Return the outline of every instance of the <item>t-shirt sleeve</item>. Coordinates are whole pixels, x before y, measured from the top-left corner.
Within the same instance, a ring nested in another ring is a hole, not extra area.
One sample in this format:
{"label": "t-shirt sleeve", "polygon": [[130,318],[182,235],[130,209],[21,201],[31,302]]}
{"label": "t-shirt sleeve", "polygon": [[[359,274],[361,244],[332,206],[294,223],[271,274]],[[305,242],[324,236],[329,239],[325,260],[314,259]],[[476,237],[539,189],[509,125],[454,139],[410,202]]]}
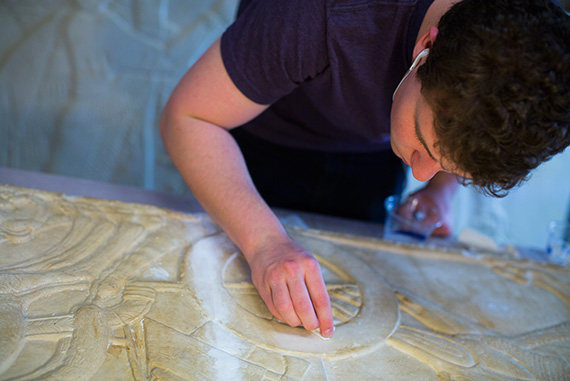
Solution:
{"label": "t-shirt sleeve", "polygon": [[326,37],[326,0],[252,0],[229,28],[223,34],[221,42],[222,59],[229,76],[240,91],[251,100],[260,104],[271,104],[292,91],[300,84],[315,78],[328,67],[328,53]]}

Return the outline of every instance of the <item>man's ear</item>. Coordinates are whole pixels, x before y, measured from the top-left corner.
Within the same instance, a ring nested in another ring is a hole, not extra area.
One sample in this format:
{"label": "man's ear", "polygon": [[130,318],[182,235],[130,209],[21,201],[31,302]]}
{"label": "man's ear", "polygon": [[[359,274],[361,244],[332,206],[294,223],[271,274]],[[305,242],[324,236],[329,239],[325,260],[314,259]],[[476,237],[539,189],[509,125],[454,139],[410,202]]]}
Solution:
{"label": "man's ear", "polygon": [[439,31],[437,27],[433,26],[419,39],[414,47],[413,54],[413,59],[415,59],[420,52],[426,49],[431,48],[433,43],[436,39]]}

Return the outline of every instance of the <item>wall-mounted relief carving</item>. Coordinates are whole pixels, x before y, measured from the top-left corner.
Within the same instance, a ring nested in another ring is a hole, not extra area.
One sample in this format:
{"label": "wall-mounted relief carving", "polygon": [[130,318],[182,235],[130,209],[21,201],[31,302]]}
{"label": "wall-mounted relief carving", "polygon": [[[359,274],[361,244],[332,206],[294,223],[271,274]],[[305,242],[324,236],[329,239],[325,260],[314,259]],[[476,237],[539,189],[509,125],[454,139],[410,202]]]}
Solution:
{"label": "wall-mounted relief carving", "polygon": [[267,379],[318,380],[371,378],[376,379],[564,379],[570,372],[570,269],[484,257],[470,258],[458,252],[389,244],[382,241],[289,227],[289,233],[319,258],[333,307],[336,329],[333,338],[326,340],[301,328],[291,328],[273,318],[253,288],[245,259],[219,228],[205,215],[185,215],[147,206],[64,196],[3,185],[0,189],[0,380],[17,379]]}

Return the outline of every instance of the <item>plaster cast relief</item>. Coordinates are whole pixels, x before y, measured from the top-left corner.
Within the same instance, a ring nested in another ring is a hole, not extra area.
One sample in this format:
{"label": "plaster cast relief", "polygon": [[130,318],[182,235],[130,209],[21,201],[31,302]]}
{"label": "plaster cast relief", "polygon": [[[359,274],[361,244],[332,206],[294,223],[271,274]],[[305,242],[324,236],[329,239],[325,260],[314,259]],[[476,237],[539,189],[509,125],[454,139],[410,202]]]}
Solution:
{"label": "plaster cast relief", "polygon": [[366,238],[288,227],[289,234],[318,257],[331,299],[336,328],[334,336],[326,340],[303,329],[289,327],[273,318],[253,288],[245,259],[222,231],[205,215],[185,215],[148,206],[74,197],[7,186],[0,186],[0,380],[56,379],[61,380],[90,379],[219,379],[318,380],[351,379],[458,379],[567,379],[570,372],[570,270],[563,267],[511,260],[506,257],[469,256],[457,251],[400,245]]}

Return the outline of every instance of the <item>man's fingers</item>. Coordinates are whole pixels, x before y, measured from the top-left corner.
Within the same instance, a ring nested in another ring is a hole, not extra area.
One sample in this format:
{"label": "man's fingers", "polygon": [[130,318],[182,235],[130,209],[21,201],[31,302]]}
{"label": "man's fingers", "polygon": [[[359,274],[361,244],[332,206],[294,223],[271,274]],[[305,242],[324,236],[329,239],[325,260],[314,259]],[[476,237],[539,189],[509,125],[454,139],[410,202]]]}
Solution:
{"label": "man's fingers", "polygon": [[305,281],[316,313],[318,320],[321,333],[324,337],[330,337],[334,331],[334,325],[329,296],[323,279],[320,271],[318,268],[317,271],[313,271],[307,272]]}
{"label": "man's fingers", "polygon": [[290,325],[290,326],[295,327],[301,324],[301,320],[295,311],[293,305],[289,292],[289,289],[286,284],[283,282],[271,286],[272,300],[274,306],[278,313],[281,317],[279,320],[283,321]]}
{"label": "man's fingers", "polygon": [[289,289],[294,308],[304,327],[309,330],[313,330],[320,326],[308,291],[303,278],[303,274],[299,274],[299,277],[289,280]]}
{"label": "man's fingers", "polygon": [[262,295],[262,298],[269,310],[271,314],[279,320],[281,321],[285,321],[274,305],[273,300],[271,289],[270,288],[266,295]]}

